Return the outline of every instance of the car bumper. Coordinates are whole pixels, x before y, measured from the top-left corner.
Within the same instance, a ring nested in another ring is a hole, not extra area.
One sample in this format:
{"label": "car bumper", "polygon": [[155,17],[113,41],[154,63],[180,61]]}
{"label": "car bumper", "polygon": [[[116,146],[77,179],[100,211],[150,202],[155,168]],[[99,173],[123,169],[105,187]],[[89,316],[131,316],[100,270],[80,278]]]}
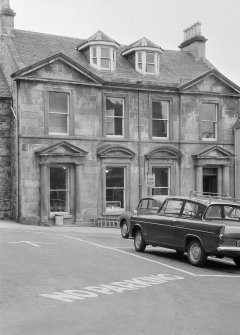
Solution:
{"label": "car bumper", "polygon": [[224,256],[234,257],[235,256],[240,256],[240,247],[226,246],[219,246],[217,249],[218,253]]}

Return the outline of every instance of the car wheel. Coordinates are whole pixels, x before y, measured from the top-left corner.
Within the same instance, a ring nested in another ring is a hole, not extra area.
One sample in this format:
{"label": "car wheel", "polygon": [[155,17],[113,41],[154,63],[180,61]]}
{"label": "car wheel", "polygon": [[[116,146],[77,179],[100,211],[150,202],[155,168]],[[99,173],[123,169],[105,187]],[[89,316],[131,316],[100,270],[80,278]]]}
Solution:
{"label": "car wheel", "polygon": [[135,250],[139,252],[143,252],[145,250],[146,246],[146,244],[143,238],[143,236],[141,230],[139,230],[135,233],[134,238],[134,242]]}
{"label": "car wheel", "polygon": [[124,221],[121,227],[121,234],[123,238],[128,238],[129,236],[128,230],[128,226],[126,221]]}
{"label": "car wheel", "polygon": [[240,267],[240,257],[233,257],[233,260],[237,267]]}
{"label": "car wheel", "polygon": [[195,266],[203,266],[205,263],[207,259],[207,255],[203,249],[203,248],[201,244],[198,240],[193,240],[189,243],[188,248],[188,258],[190,263]]}

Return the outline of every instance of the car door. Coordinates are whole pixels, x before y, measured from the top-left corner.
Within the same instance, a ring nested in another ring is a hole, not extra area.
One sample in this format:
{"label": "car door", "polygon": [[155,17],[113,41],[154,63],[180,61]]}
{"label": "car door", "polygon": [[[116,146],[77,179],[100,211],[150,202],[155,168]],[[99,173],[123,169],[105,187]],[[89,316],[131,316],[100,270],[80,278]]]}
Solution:
{"label": "car door", "polygon": [[183,208],[180,216],[175,226],[174,232],[173,245],[177,248],[175,249],[180,249],[184,248],[185,241],[186,237],[188,234],[192,234],[198,236],[198,231],[200,230],[199,226],[199,224],[201,228],[202,217],[205,209],[205,207],[193,201],[185,201],[183,205]]}
{"label": "car door", "polygon": [[152,215],[152,219],[150,224],[148,224],[147,231],[148,241],[154,245],[159,245],[171,247],[173,246],[174,229],[179,219],[183,203],[183,199],[169,199],[165,201],[165,202],[158,215]]}

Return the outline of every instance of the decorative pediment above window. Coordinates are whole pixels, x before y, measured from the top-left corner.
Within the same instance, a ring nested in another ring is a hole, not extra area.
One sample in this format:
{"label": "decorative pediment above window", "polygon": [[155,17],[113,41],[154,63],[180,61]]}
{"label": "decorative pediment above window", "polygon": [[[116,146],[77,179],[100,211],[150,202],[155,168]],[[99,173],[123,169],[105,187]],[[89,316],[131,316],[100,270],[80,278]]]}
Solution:
{"label": "decorative pediment above window", "polygon": [[135,67],[136,71],[137,71],[144,74],[148,74],[157,75],[159,72],[159,67],[160,59],[159,55],[163,52],[163,49],[159,46],[144,37],[128,46],[122,53],[123,56],[130,57],[133,53],[135,56]]}
{"label": "decorative pediment above window", "polygon": [[80,44],[77,49],[85,54],[89,59],[90,65],[94,67],[99,70],[108,70],[113,71],[116,66],[116,51],[119,47],[119,43],[112,39],[102,32],[98,30],[98,32]]}
{"label": "decorative pediment above window", "polygon": [[102,159],[103,158],[115,158],[124,159],[122,158],[128,159],[132,159],[135,157],[135,153],[131,150],[127,148],[121,146],[117,146],[103,146],[98,148],[97,152],[97,156]]}
{"label": "decorative pediment above window", "polygon": [[192,157],[196,165],[228,165],[230,162],[235,156],[234,154],[227,150],[219,146],[214,146],[201,152],[197,154],[192,155]]}
{"label": "decorative pediment above window", "polygon": [[103,82],[100,78],[95,75],[96,74],[91,73],[82,66],[78,64],[68,57],[63,54],[56,54],[52,56],[41,61],[26,67],[16,72],[11,75],[14,79],[20,79],[24,78],[24,80],[43,80],[64,82],[64,81],[87,83],[88,85],[101,86]]}
{"label": "decorative pediment above window", "polygon": [[145,156],[145,157],[147,160],[152,159],[170,159],[179,160],[181,156],[181,155],[180,151],[174,148],[166,147],[158,147],[150,151]]}
{"label": "decorative pediment above window", "polygon": [[209,92],[213,93],[225,94],[229,95],[230,94],[239,95],[240,93],[240,87],[235,84],[215,69],[211,69],[213,70],[208,71],[201,75],[179,86],[179,90],[183,91],[200,92]]}
{"label": "decorative pediment above window", "polygon": [[39,158],[41,164],[42,163],[77,163],[82,162],[82,160],[88,153],[88,152],[72,144],[65,141],[62,141],[62,142],[52,145],[42,149],[36,151],[35,153],[38,158]]}

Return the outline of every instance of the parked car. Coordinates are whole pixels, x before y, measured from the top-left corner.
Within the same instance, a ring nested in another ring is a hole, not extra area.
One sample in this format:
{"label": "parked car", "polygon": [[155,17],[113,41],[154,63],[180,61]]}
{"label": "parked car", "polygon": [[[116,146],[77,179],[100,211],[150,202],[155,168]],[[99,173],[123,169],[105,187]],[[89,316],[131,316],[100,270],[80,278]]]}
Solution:
{"label": "parked car", "polygon": [[208,256],[215,256],[219,258],[227,257],[231,257],[235,263],[237,267],[240,267],[240,203],[236,202],[231,199],[219,199],[209,196],[200,197],[195,193],[189,197],[167,197],[163,203],[158,213],[151,215],[144,213],[137,213],[131,216],[130,221],[130,236],[134,238],[135,251],[143,252],[147,245],[158,246],[174,249],[181,254],[187,252],[189,262],[195,266],[204,266]]}
{"label": "parked car", "polygon": [[146,197],[145,197],[140,200],[138,205],[136,209],[132,212],[127,212],[123,213],[120,217],[120,222],[121,234],[123,238],[128,238],[129,236],[130,218],[133,213],[140,214],[144,214],[144,213],[149,215],[157,213],[163,201],[165,200],[166,196],[157,195],[150,196]]}

